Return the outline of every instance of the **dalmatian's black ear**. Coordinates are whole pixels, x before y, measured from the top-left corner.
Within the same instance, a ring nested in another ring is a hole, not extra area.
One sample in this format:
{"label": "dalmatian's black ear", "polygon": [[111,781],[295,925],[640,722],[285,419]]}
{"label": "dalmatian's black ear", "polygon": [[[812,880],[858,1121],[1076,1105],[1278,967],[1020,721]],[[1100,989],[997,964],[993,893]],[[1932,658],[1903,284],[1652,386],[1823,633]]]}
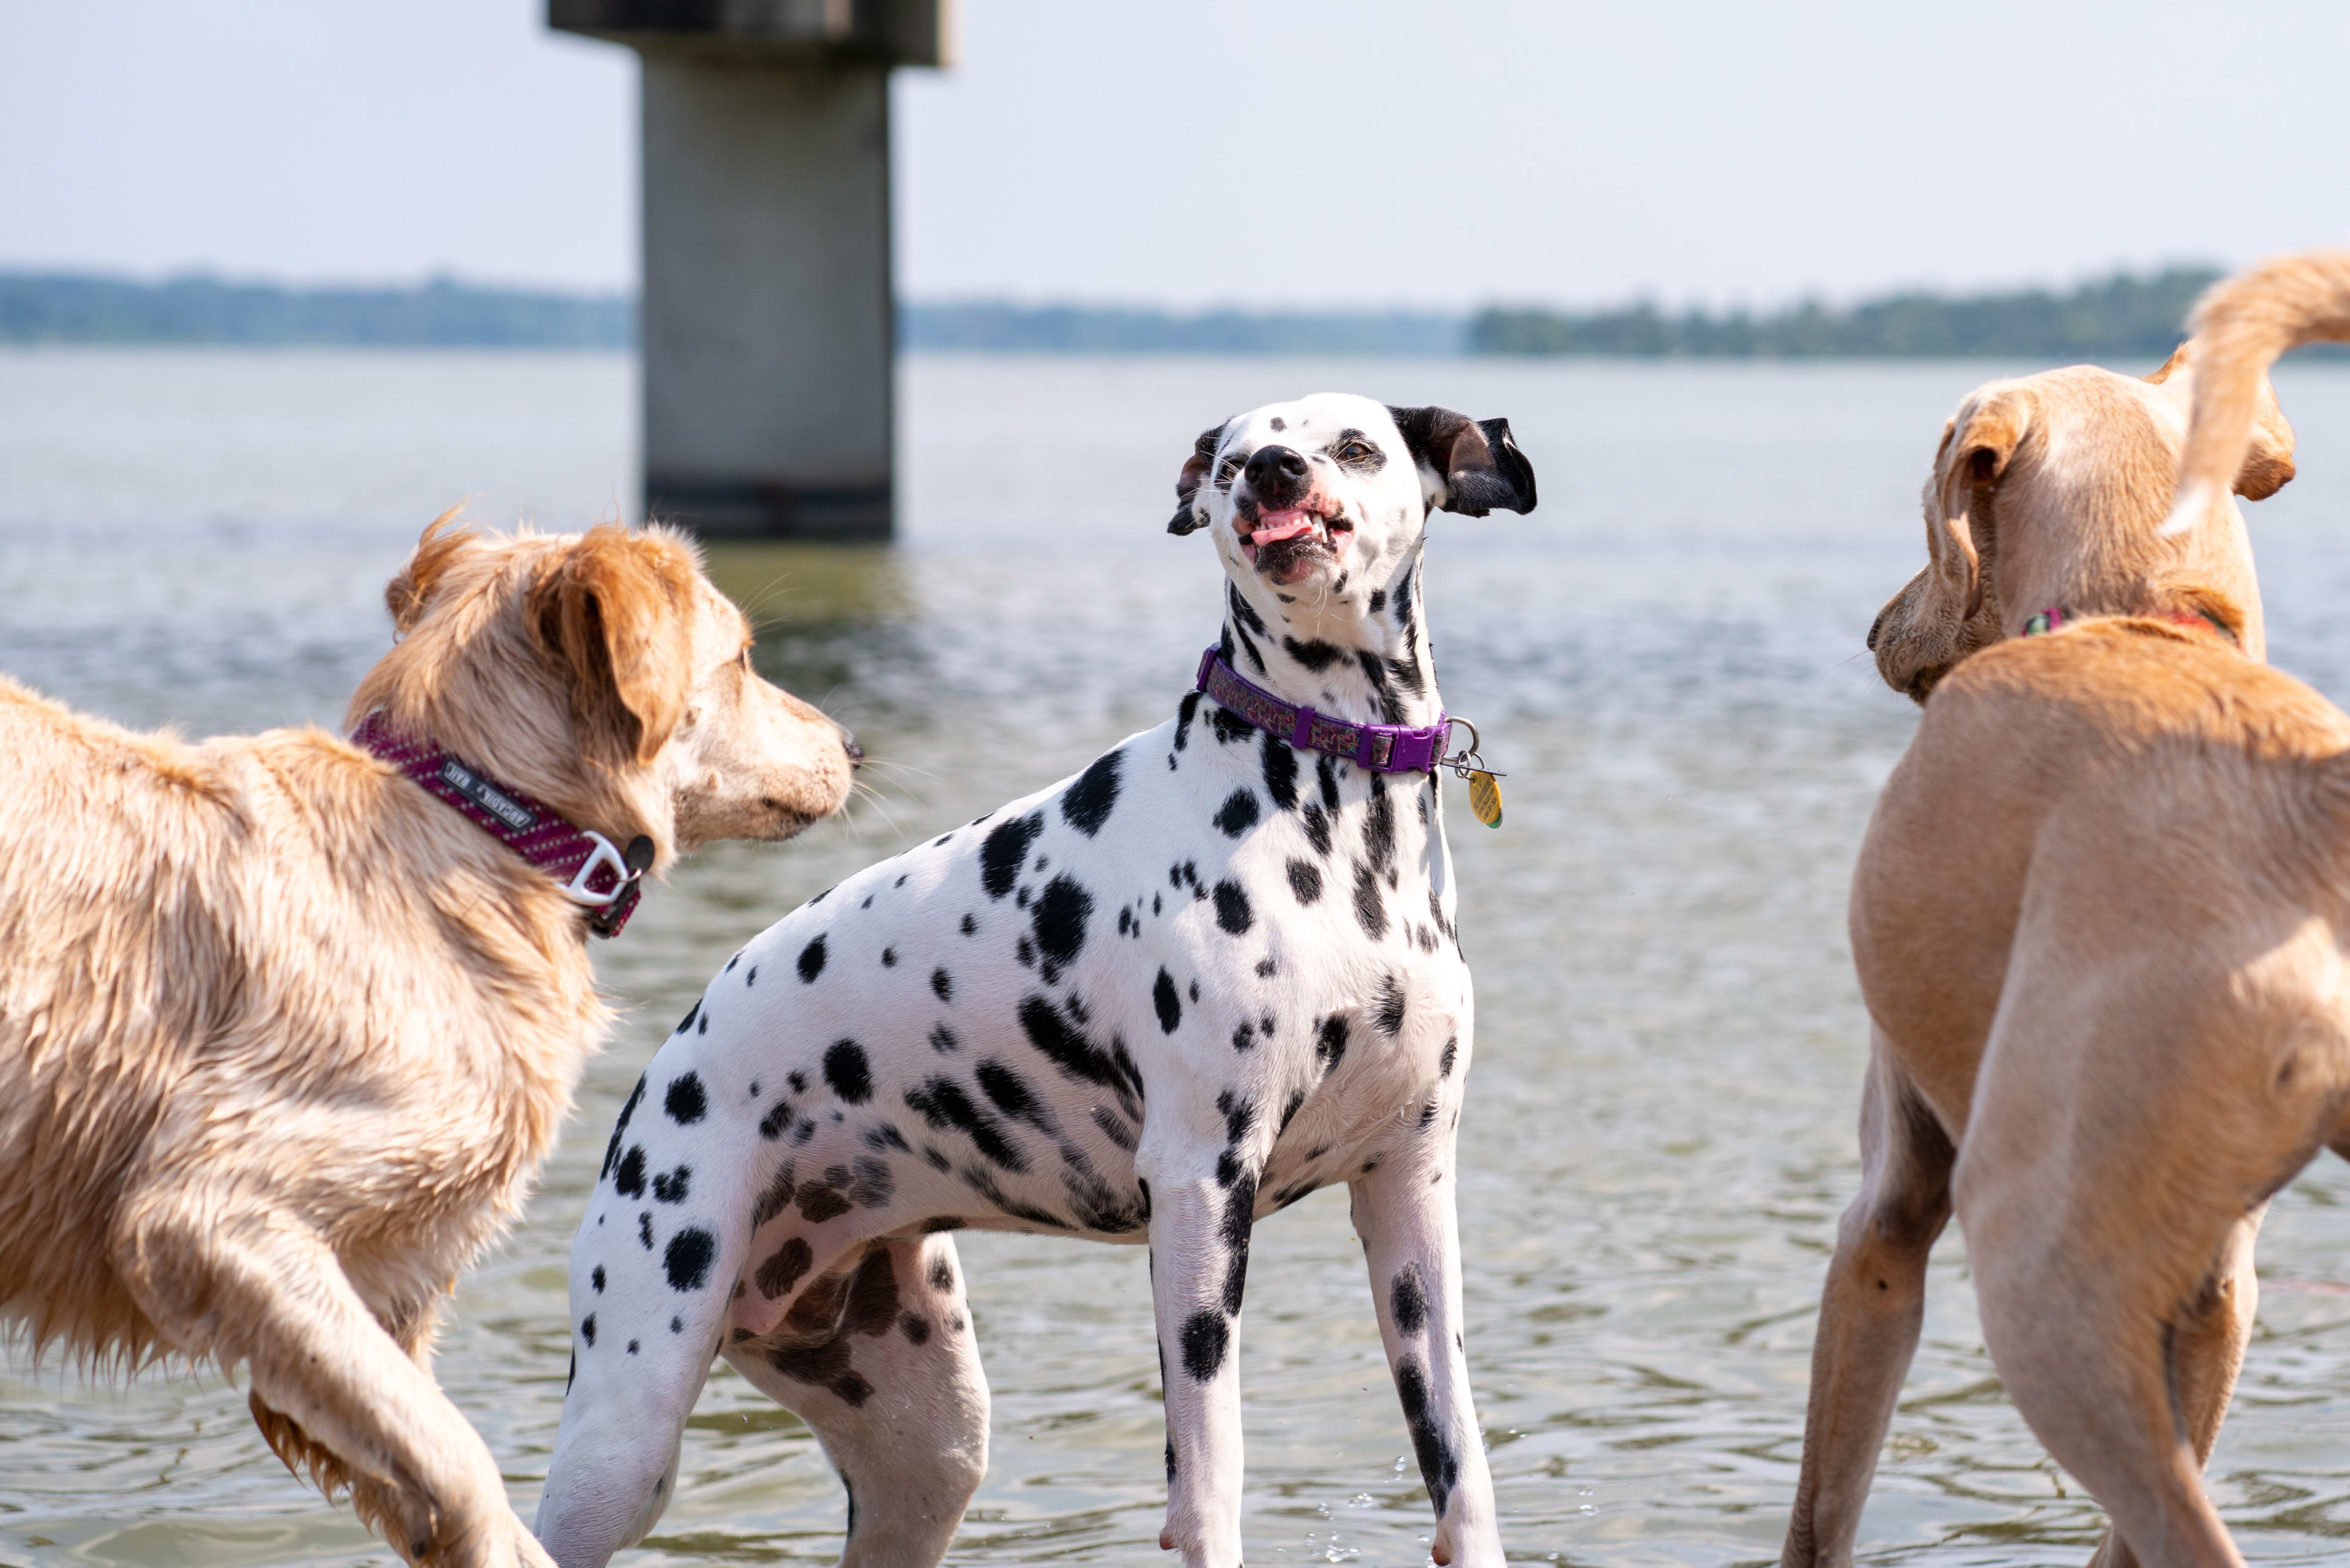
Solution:
{"label": "dalmatian's black ear", "polygon": [[1179,473],[1176,489],[1180,504],[1168,525],[1168,533],[1181,536],[1207,525],[1209,520],[1206,507],[1194,502],[1201,485],[1209,480],[1215,460],[1215,454],[1230,419],[1201,432]]}
{"label": "dalmatian's black ear", "polygon": [[1496,508],[1526,514],[1537,504],[1535,478],[1531,463],[1516,446],[1506,418],[1476,421],[1441,407],[1388,407],[1422,475],[1434,481],[1433,506],[1469,516],[1484,516]]}

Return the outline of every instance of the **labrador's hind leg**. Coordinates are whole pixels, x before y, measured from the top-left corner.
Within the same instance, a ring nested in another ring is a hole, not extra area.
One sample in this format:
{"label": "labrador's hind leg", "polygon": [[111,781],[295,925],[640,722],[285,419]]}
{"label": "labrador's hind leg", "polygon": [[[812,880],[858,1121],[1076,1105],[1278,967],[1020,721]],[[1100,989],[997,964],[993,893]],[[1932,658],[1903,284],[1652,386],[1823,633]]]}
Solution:
{"label": "labrador's hind leg", "polygon": [[929,1568],[941,1560],[986,1469],[989,1399],[955,1251],[949,1236],[876,1241],[804,1289],[775,1334],[725,1346],[727,1359],[752,1383],[808,1423],[843,1481],[849,1507],[841,1568]]}
{"label": "labrador's hind leg", "polygon": [[[2256,975],[2172,963],[2105,967],[2052,937],[2014,970],[1981,1073],[1952,1189],[1977,1282],[1985,1342],[2012,1400],[2050,1452],[2106,1508],[2116,1538],[2100,1556],[2148,1568],[2236,1568],[2242,1561],[2203,1487],[2202,1464],[2220,1427],[2251,1315],[2250,1250],[2262,1203],[2303,1164],[2337,1113],[2324,1075],[2293,1071],[2309,1016],[2300,954],[2289,947],[2264,954]],[[2330,979],[2330,948],[2306,968]]]}
{"label": "labrador's hind leg", "polygon": [[[2172,1354],[2178,1406],[2199,1467],[2207,1464],[2220,1429],[2255,1323],[2259,1298],[2253,1245],[2267,1206],[2263,1205],[2236,1223],[2206,1289],[2180,1314]],[[2138,1568],[2137,1561],[2118,1534],[2110,1530],[2091,1562],[2091,1568]]]}
{"label": "labrador's hind leg", "polygon": [[1950,1212],[1951,1144],[1894,1060],[1890,1044],[1880,1035],[1874,1042],[1861,1114],[1862,1190],[1843,1216],[1822,1296],[1797,1496],[1783,1552],[1783,1568],[1849,1563],[1862,1511],[1894,1408],[1922,1328],[1927,1259]]}

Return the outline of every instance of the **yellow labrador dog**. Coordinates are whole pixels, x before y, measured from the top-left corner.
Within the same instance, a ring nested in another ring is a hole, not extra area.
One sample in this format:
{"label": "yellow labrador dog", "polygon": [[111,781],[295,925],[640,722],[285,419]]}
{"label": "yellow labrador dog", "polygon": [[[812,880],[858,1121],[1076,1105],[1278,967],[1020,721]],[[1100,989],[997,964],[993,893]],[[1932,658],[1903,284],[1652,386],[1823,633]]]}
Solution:
{"label": "yellow labrador dog", "polygon": [[[1964,1226],[1987,1345],[2006,1387],[2037,1435],[2110,1512],[2100,1563],[2171,1568],[2241,1562],[2199,1484],[2253,1324],[2252,1241],[2268,1198],[2323,1147],[2350,1148],[2350,716],[2260,662],[2259,607],[2241,517],[2228,492],[2262,496],[2292,476],[2292,439],[2265,379],[2276,353],[2307,336],[2350,334],[2350,260],[2335,260],[2330,296],[2288,268],[2244,278],[2210,296],[2183,364],[2148,392],[2085,370],[1989,388],[1960,409],[1926,493],[1932,564],[1880,616],[1873,644],[1888,681],[1932,699],[1875,813],[1855,877],[1850,932],[1873,1036],[1861,1120],[1864,1189],[1843,1219],[1822,1302],[1799,1490],[1782,1563],[1849,1563],[1867,1487],[1921,1324],[1928,1251],[1954,1210]],[[2170,529],[2184,446],[2193,527]]]}
{"label": "yellow labrador dog", "polygon": [[359,1511],[411,1562],[484,1568],[549,1562],[509,1508],[497,1465],[426,1370],[436,1313],[457,1276],[516,1212],[607,1020],[587,955],[588,934],[624,921],[641,875],[715,837],[783,839],[841,805],[857,754],[845,732],[751,671],[747,623],[709,584],[687,545],[658,530],[481,538],[440,520],[387,592],[399,639],[353,698],[354,742],[307,728],[190,744],[79,716],[0,681],[0,1317],[33,1344],[131,1365],[171,1352],[249,1373],[253,1413],[273,1449],[329,1488],[348,1485]]}

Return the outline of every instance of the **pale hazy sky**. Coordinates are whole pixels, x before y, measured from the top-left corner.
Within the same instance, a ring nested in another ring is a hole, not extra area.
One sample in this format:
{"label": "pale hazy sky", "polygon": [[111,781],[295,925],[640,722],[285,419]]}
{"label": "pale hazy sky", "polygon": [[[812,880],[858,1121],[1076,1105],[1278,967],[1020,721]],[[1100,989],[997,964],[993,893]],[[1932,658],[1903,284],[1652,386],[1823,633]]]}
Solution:
{"label": "pale hazy sky", "polygon": [[[1601,4],[1376,0],[964,0],[962,63],[949,73],[900,72],[896,88],[899,287],[907,295],[1200,303],[1467,306],[1490,300],[1782,300],[1808,291],[1843,298],[1895,286],[2052,281],[2182,258],[2234,262],[2350,235],[2350,4],[2024,3]],[[73,265],[151,274],[194,266],[283,280],[413,279],[438,269],[483,279],[608,288],[634,279],[635,70],[627,50],[546,33],[540,0],[94,0],[72,5],[0,0],[0,266]]]}

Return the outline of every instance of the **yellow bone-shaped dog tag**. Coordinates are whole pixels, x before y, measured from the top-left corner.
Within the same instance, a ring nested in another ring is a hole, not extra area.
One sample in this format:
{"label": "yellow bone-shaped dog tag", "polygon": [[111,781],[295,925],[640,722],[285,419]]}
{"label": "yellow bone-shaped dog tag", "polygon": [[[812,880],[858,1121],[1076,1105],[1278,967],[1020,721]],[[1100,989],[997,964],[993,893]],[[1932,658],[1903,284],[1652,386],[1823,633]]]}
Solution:
{"label": "yellow bone-shaped dog tag", "polygon": [[1503,806],[1500,789],[1494,774],[1481,769],[1469,773],[1469,797],[1472,814],[1488,827],[1498,828],[1503,821]]}

